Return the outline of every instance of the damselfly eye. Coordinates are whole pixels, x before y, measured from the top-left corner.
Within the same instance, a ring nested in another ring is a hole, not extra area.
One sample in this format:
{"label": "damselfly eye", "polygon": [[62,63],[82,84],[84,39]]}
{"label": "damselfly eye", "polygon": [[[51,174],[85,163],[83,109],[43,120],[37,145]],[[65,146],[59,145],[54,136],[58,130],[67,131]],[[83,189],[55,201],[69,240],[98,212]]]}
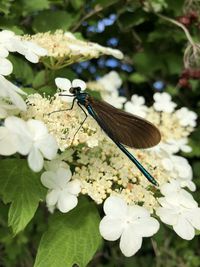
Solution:
{"label": "damselfly eye", "polygon": [[76,93],[81,91],[81,88],[79,87],[71,87],[69,90],[71,94],[76,94]]}

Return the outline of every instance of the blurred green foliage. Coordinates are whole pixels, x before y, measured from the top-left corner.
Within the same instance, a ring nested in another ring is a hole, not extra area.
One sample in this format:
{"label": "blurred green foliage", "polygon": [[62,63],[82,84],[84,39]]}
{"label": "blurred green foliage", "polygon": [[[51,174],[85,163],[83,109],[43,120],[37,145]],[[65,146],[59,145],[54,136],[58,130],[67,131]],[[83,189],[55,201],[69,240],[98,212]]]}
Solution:
{"label": "blurred green foliage", "polygon": [[[200,114],[200,91],[199,80],[189,77],[187,86],[180,86],[179,81],[184,70],[183,55],[188,41],[182,29],[158,16],[158,14],[163,14],[177,21],[181,18],[187,18],[191,10],[182,8],[187,1],[179,0],[142,0],[138,1],[124,0],[95,0],[91,1],[75,0],[20,0],[16,1],[8,0],[0,0],[0,28],[12,30],[19,34],[32,34],[42,31],[54,31],[59,28],[67,31],[78,32],[81,37],[105,46],[109,44],[109,40],[114,37],[118,42],[110,46],[118,48],[125,54],[125,60],[113,67],[106,63],[100,67],[98,60],[92,60],[89,67],[78,71],[78,66],[70,66],[58,71],[45,70],[41,65],[33,65],[18,55],[9,56],[14,66],[12,77],[27,93],[38,92],[52,95],[55,76],[64,76],[70,79],[77,77],[87,80],[91,80],[98,76],[108,73],[113,68],[118,71],[123,79],[123,93],[129,98],[134,93],[145,96],[148,103],[152,104],[152,94],[156,91],[155,82],[160,81],[163,85],[161,89],[167,91],[172,94],[179,107],[185,106]],[[151,266],[162,267],[200,267],[200,240],[198,236],[192,241],[185,241],[178,237],[169,229],[165,226],[152,240],[145,240],[142,249],[134,257],[126,258],[119,252],[118,243],[105,243],[104,247],[100,249],[88,266],[125,267]],[[26,184],[35,188],[34,194],[29,201],[35,201],[35,210],[30,210],[25,222],[18,221],[15,212],[6,205],[0,204],[0,266],[7,267],[26,267],[33,266],[37,248],[43,232],[47,230],[48,220],[49,215],[44,206],[37,210],[33,220],[28,224],[35,211],[39,201],[44,196],[38,183],[32,185],[28,179]],[[200,185],[200,128],[198,127],[192,136],[190,141],[193,151],[187,155],[194,169],[194,180],[198,187],[195,197],[200,202]],[[197,19],[186,26],[195,40],[199,42],[200,14],[200,9],[194,9],[197,15]],[[12,198],[19,198],[18,189],[14,187],[14,179],[21,179],[13,173],[9,181],[14,193],[11,197],[7,195],[3,186],[2,191],[4,202],[12,202]],[[49,228],[41,242],[54,242],[56,237],[51,236],[51,221]],[[104,25],[103,19],[109,18],[110,14],[117,17],[111,25]],[[15,237],[7,226],[7,221],[14,220],[14,229]],[[27,173],[28,169],[24,166],[21,171],[26,172],[26,176],[33,181],[33,177]],[[36,266],[48,266],[37,262]],[[18,207],[23,212],[19,199]],[[17,233],[27,225],[23,232]],[[91,71],[91,66],[95,67],[95,71]],[[65,247],[63,242],[63,249],[70,249]],[[45,254],[45,250],[39,252]],[[23,180],[20,185],[23,187]],[[63,235],[61,231],[58,235]],[[72,254],[72,264],[74,259]],[[89,260],[92,255],[88,255]],[[1,169],[6,166],[0,166]],[[190,3],[196,2],[191,0]]]}

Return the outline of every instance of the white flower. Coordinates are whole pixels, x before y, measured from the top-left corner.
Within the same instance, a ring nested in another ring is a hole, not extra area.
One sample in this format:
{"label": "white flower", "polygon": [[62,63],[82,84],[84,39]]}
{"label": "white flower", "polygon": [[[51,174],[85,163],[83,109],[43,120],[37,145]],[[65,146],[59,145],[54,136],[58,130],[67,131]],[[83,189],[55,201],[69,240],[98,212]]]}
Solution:
{"label": "white flower", "polygon": [[56,156],[57,150],[57,145],[54,137],[49,134],[47,129],[44,123],[40,121],[31,119],[26,122],[19,118],[13,116],[9,117],[5,120],[5,126],[10,132],[16,136],[16,140],[17,152],[23,155],[28,155],[28,163],[31,169],[36,172],[40,171],[42,169],[44,161],[43,158],[44,157],[50,160]]}
{"label": "white flower", "polygon": [[27,95],[22,90],[13,84],[4,77],[1,74],[0,77],[0,97],[7,99],[13,103],[18,109],[25,111],[26,109],[26,104],[22,97],[18,94]]}
{"label": "white flower", "polygon": [[21,42],[22,46],[20,50],[18,52],[23,55],[24,55],[26,59],[33,63],[37,63],[39,62],[39,58],[47,55],[47,50],[37,45],[36,43],[29,41],[22,40]]}
{"label": "white flower", "polygon": [[171,97],[168,93],[164,92],[165,93],[155,93],[153,97],[155,101],[153,105],[154,109],[157,111],[161,111],[169,113],[173,112],[175,107],[178,106],[173,102],[171,101]]}
{"label": "white flower", "polygon": [[60,168],[59,163],[56,169],[55,167],[55,163],[54,161],[52,170],[44,172],[41,177],[41,181],[43,185],[49,189],[46,199],[47,205],[50,209],[52,211],[54,207],[57,207],[61,212],[65,213],[76,207],[78,201],[77,197],[81,190],[80,183],[80,181],[76,180],[70,181],[72,174],[69,168],[69,166],[61,167]]}
{"label": "white flower", "polygon": [[182,108],[176,111],[176,114],[179,120],[181,125],[186,127],[187,126],[195,127],[196,126],[197,114],[195,112],[191,111],[185,107]]}
{"label": "white flower", "polygon": [[123,104],[126,100],[126,98],[121,96],[119,96],[117,92],[113,92],[111,95],[107,95],[103,96],[103,99],[107,102],[113,106],[117,108],[122,108],[123,106]]}
{"label": "white flower", "polygon": [[21,41],[19,36],[15,35],[15,33],[11,31],[5,30],[4,30],[0,32],[0,56],[3,57],[7,57],[10,51],[11,52],[15,52],[21,49]]}
{"label": "white flower", "polygon": [[11,31],[5,30],[0,32],[0,57],[7,57],[10,51],[11,52],[17,52],[25,56],[26,59],[33,63],[37,63],[39,61],[39,57],[48,55],[47,54],[47,50],[39,46],[33,42],[23,40],[13,32]]}
{"label": "white flower", "polygon": [[161,192],[166,196],[162,198],[159,198],[159,202],[162,207],[159,207],[156,211],[156,213],[164,223],[171,225],[176,233],[182,238],[187,240],[191,240],[195,235],[195,229],[200,230],[200,208],[198,208],[197,202],[193,199],[192,195],[180,187],[176,181],[172,181],[171,183],[166,184],[161,187]]}
{"label": "white flower", "polygon": [[16,153],[17,152],[16,135],[11,132],[10,130],[3,126],[1,126],[0,129],[0,155],[8,156]]}
{"label": "white flower", "polygon": [[[68,79],[64,78],[59,78],[59,77],[55,79],[56,86],[62,91],[63,95],[65,94],[67,95],[71,95],[73,96],[71,92],[70,94],[70,88],[75,87],[80,87],[82,92],[83,91],[86,89],[86,83],[82,80],[78,79],[74,79],[72,82]],[[72,102],[73,98],[74,97],[67,96],[61,96],[62,100],[66,102]]]}
{"label": "white flower", "polygon": [[118,88],[120,88],[122,84],[122,81],[118,73],[114,71],[113,71],[109,72],[109,73],[105,75],[97,81],[105,90],[111,93],[114,92],[116,92]]}
{"label": "white flower", "polygon": [[144,118],[146,115],[148,109],[146,105],[145,107],[145,101],[144,97],[136,95],[134,95],[131,97],[131,101],[127,101],[129,102],[125,103],[125,106],[124,107],[126,111],[139,116]]}
{"label": "white flower", "polygon": [[8,59],[1,57],[0,58],[0,75],[2,75],[6,76],[12,73],[13,69],[13,65],[12,64]]}
{"label": "white flower", "polygon": [[104,239],[111,241],[114,241],[120,238],[120,248],[122,252],[125,256],[129,257],[133,255],[141,248],[142,242],[142,237],[149,237],[156,233],[159,228],[159,224],[157,220],[151,217],[149,212],[144,208],[137,205],[128,205],[124,200],[120,198],[115,196],[110,196],[104,203],[104,211],[106,215],[100,222],[100,232]]}
{"label": "white flower", "polygon": [[195,191],[196,190],[196,186],[195,185],[192,181],[192,169],[188,161],[184,157],[173,155],[171,155],[163,159],[162,160],[162,164],[164,168],[168,171],[169,171],[170,176],[176,179],[179,183],[181,187],[188,187],[191,191]]}
{"label": "white flower", "polygon": [[184,157],[173,155],[172,155],[168,158],[163,159],[162,163],[164,168],[169,171],[172,171],[176,176],[177,178],[181,177],[180,178],[188,177],[191,172],[191,167],[188,162]]}
{"label": "white flower", "polygon": [[169,151],[172,153],[176,153],[181,150],[182,151],[186,153],[188,153],[192,151],[192,149],[188,144],[187,146],[188,140],[187,138],[181,138],[179,139],[168,139],[166,145],[170,146],[169,147]]}
{"label": "white flower", "polygon": [[6,118],[9,114],[11,115],[12,113],[12,115],[17,112],[16,106],[12,105],[11,105],[7,103],[2,99],[0,97],[0,119]]}
{"label": "white flower", "polygon": [[87,145],[91,148],[98,146],[98,139],[96,138],[91,138],[87,140]]}

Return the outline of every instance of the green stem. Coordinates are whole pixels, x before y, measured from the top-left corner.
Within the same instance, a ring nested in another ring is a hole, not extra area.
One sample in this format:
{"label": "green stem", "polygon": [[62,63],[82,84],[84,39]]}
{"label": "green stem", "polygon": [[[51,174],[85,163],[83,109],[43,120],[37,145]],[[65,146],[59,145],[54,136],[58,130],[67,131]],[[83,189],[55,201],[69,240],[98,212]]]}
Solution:
{"label": "green stem", "polygon": [[188,40],[192,46],[195,46],[195,42],[193,41],[192,37],[186,27],[181,23],[175,20],[163,15],[155,13],[157,16],[163,19],[172,23],[181,28],[184,32]]}

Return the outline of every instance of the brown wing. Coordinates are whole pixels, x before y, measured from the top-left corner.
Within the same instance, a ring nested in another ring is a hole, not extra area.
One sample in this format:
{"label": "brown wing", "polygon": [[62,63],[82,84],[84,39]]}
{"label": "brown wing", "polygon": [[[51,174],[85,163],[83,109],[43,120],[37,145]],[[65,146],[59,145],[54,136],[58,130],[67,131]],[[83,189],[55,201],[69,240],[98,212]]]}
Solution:
{"label": "brown wing", "polygon": [[99,101],[95,99],[90,97],[89,102],[97,116],[98,116],[99,120],[97,121],[106,133],[112,138],[116,141],[133,148],[147,148],[152,147],[156,145],[160,142],[161,138],[160,132],[153,124],[146,120],[137,116],[131,114],[118,109],[107,103],[103,101]]}

